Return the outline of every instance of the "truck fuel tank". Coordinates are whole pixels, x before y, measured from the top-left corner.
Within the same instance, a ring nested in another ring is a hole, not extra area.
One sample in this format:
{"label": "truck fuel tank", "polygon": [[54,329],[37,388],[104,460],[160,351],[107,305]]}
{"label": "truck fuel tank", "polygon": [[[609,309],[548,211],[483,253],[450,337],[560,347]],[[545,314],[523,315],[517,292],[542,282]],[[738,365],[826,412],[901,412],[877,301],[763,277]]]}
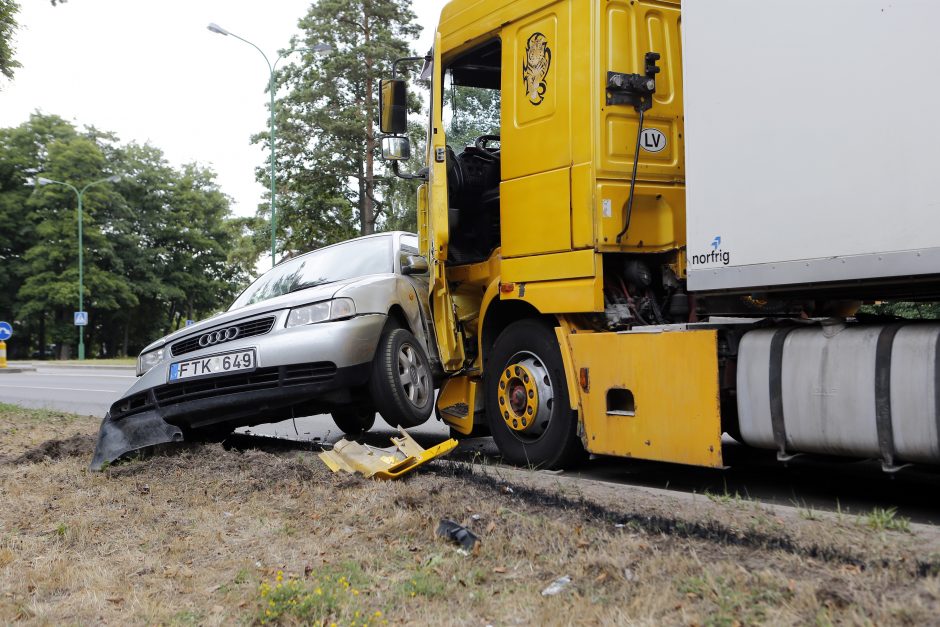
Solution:
{"label": "truck fuel tank", "polygon": [[938,398],[940,323],[908,323],[852,326],[838,321],[753,330],[744,335],[739,346],[737,372],[737,398],[740,432],[745,443],[756,448],[776,449],[781,460],[799,452],[881,459],[886,470],[893,470],[899,462],[940,463],[940,404]]}

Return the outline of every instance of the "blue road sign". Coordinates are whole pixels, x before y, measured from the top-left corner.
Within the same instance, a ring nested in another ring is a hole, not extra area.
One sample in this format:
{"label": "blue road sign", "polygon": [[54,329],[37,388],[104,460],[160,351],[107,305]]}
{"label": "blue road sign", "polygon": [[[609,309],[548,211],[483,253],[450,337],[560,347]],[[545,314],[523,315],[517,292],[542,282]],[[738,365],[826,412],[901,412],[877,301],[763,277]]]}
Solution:
{"label": "blue road sign", "polygon": [[83,311],[74,312],[74,326],[87,326],[88,322],[88,313]]}
{"label": "blue road sign", "polygon": [[195,321],[191,319],[187,319],[185,323],[185,326],[191,326],[195,324]]}
{"label": "blue road sign", "polygon": [[9,322],[0,322],[0,341],[4,341],[8,339],[12,336],[12,327]]}

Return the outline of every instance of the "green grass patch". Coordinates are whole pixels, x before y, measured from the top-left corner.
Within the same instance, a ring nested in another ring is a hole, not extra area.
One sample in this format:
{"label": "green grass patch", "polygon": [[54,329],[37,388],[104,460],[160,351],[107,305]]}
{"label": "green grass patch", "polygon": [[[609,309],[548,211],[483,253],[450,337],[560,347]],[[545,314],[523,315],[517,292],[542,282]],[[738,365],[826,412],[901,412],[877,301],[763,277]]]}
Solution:
{"label": "green grass patch", "polygon": [[172,616],[169,622],[171,626],[176,627],[192,626],[194,627],[205,624],[205,616],[202,612],[191,610],[181,610],[181,611]]}
{"label": "green grass patch", "polygon": [[724,505],[737,504],[742,503],[745,499],[736,491],[732,495],[726,489],[724,493],[719,494],[713,493],[708,490],[703,491],[704,496],[713,502],[719,504]]}
{"label": "green grass patch", "polygon": [[690,577],[681,584],[678,589],[688,596],[700,598],[714,606],[703,623],[709,627],[730,627],[734,625],[762,623],[766,618],[768,608],[779,606],[794,596],[788,588],[763,580],[759,577],[749,577],[747,581],[735,581],[728,577],[707,575],[699,577]]}
{"label": "green grass patch", "polygon": [[81,416],[57,410],[45,409],[35,409],[22,407],[17,405],[0,402],[0,421],[37,422],[47,422],[51,421],[64,422],[70,422]]}
{"label": "green grass patch", "polygon": [[878,531],[888,530],[889,531],[897,531],[906,533],[910,533],[910,519],[906,517],[897,515],[897,507],[890,507],[888,508],[874,508],[866,517],[866,523],[869,528]]}
{"label": "green grass patch", "polygon": [[445,595],[445,583],[442,579],[434,570],[428,569],[419,569],[407,580],[402,584],[402,592],[406,598],[421,597],[431,598]]}
{"label": "green grass patch", "polygon": [[384,611],[372,606],[370,599],[369,581],[356,564],[349,563],[336,566],[330,566],[308,573],[305,578],[286,577],[280,570],[272,581],[262,581],[258,588],[258,605],[257,620],[262,624],[294,623],[324,625],[359,625],[366,626],[387,624]]}

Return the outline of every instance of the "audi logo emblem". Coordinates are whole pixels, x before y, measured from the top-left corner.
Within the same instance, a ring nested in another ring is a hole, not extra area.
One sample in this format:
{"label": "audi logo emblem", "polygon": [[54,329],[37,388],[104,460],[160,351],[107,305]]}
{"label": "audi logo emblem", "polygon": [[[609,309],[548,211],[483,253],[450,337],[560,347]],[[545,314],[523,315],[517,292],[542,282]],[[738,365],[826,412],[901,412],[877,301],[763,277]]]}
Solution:
{"label": "audi logo emblem", "polygon": [[198,341],[199,347],[204,347],[211,346],[216,344],[233,340],[237,338],[239,334],[239,329],[233,326],[226,329],[223,329],[207,333],[201,336]]}

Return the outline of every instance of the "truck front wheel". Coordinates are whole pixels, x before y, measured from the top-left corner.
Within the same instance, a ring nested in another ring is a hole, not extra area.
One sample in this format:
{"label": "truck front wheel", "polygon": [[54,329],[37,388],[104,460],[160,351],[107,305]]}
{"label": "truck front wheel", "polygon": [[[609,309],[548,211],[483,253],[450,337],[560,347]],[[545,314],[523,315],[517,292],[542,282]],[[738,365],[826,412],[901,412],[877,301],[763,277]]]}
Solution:
{"label": "truck front wheel", "polygon": [[585,452],[577,435],[577,412],[571,410],[563,365],[556,337],[549,325],[537,320],[526,320],[512,323],[498,336],[484,371],[486,414],[492,435],[504,459],[511,464],[553,469],[566,467],[584,458]]}

